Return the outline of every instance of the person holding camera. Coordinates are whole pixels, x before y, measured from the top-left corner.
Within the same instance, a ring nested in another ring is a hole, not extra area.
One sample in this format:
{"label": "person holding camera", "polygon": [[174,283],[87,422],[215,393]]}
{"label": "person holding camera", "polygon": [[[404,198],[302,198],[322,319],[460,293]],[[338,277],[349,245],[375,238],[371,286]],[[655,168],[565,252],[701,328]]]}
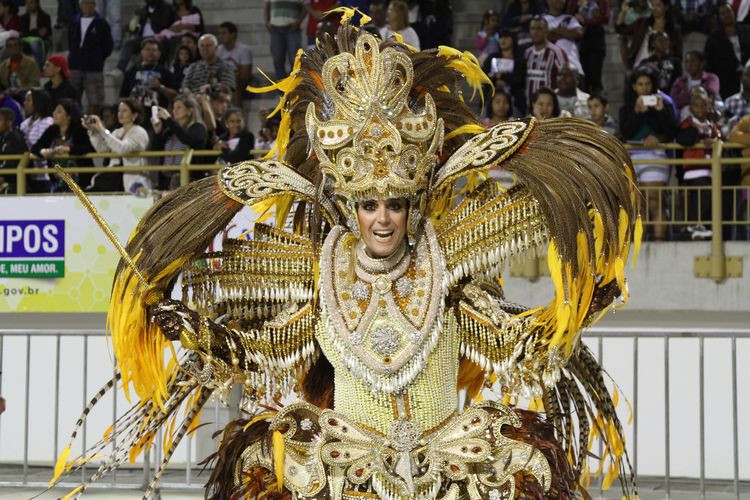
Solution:
{"label": "person holding camera", "polygon": [[[180,94],[173,99],[172,113],[162,107],[152,107],[152,117],[151,121],[155,134],[152,139],[151,150],[158,151],[182,151],[186,149],[205,149],[207,140],[207,130],[204,124],[200,107],[196,100],[191,96]],[[172,173],[169,177],[169,181],[163,184],[164,188],[172,189],[178,187],[179,181],[179,173]],[[179,165],[182,161],[181,156],[164,157],[163,165]],[[192,171],[190,176],[193,180],[203,177],[203,172]]]}
{"label": "person holding camera", "polygon": [[[673,109],[658,92],[655,77],[649,68],[637,68],[631,79],[631,84],[626,101],[620,110],[620,120],[621,134],[624,140],[632,144],[642,144],[654,149],[631,150],[630,155],[635,160],[666,159],[667,155],[664,149],[653,148],[653,146],[671,141],[674,137],[675,129],[675,117]],[[664,240],[666,235],[666,225],[660,223],[664,217],[658,190],[667,185],[671,171],[668,165],[637,162],[635,168],[638,184],[644,188],[649,214],[649,220],[658,222],[654,227],[654,238],[658,241]]]}
{"label": "person holding camera", "polygon": [[[83,127],[88,131],[89,139],[97,152],[111,152],[124,154],[141,152],[148,149],[149,139],[147,131],[139,124],[144,114],[143,108],[138,100],[132,97],[120,99],[118,106],[117,117],[120,127],[111,132],[104,126],[99,116],[93,115],[84,118]],[[92,191],[125,191],[138,196],[147,196],[153,187],[148,173],[136,172],[127,173],[99,173],[94,175]],[[121,165],[127,167],[136,166],[141,167],[147,164],[147,159],[140,157],[122,157],[109,159],[109,166]]]}
{"label": "person holding camera", "polygon": [[499,40],[498,51],[489,55],[483,66],[483,70],[489,75],[496,88],[504,88],[512,98],[512,104],[519,116],[525,116],[527,107],[526,102],[526,60],[523,51],[519,49],[515,35],[511,30],[504,28],[498,34]]}
{"label": "person holding camera", "polygon": [[169,100],[177,94],[177,85],[171,71],[160,63],[161,55],[161,46],[156,38],[145,38],[141,43],[141,61],[126,72],[120,90],[120,98],[133,97],[140,101],[141,105],[147,109],[154,105],[164,107],[168,105]]}

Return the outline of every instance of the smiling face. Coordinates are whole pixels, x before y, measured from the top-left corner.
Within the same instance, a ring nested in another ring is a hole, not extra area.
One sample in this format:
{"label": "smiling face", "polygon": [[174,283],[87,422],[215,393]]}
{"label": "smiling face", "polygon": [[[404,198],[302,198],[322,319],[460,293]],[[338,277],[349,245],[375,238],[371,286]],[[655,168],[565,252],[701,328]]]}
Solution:
{"label": "smiling face", "polygon": [[228,116],[225,122],[225,125],[231,136],[237,136],[245,127],[245,123],[241,112],[234,112]]}
{"label": "smiling face", "polygon": [[357,213],[360,230],[369,255],[376,258],[386,257],[394,253],[400,246],[406,235],[408,208],[406,200],[402,198],[392,198],[387,200],[379,199],[368,200],[358,204]]}

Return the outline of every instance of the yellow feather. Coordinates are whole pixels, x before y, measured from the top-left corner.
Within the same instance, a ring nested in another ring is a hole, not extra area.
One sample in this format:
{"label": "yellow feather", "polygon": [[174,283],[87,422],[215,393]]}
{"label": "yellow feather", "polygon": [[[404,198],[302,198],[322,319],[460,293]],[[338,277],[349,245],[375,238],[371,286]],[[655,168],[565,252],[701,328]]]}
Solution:
{"label": "yellow feather", "polygon": [[79,493],[83,488],[83,485],[80,485],[73,490],[69,493],[62,497],[61,500],[69,500]]}
{"label": "yellow feather", "polygon": [[642,239],[643,230],[642,219],[640,215],[638,215],[636,221],[633,238],[634,248],[633,257],[631,263],[631,268],[634,268],[640,251]]}
{"label": "yellow feather", "polygon": [[53,476],[49,483],[49,487],[52,487],[57,480],[62,474],[65,470],[66,463],[68,458],[71,453],[71,446],[72,445],[68,444],[59,456],[56,462],[54,469]]}
{"label": "yellow feather", "polygon": [[617,387],[615,387],[613,391],[612,398],[613,406],[616,408],[618,406],[619,402],[619,393],[617,389]]}
{"label": "yellow feather", "polygon": [[277,485],[278,491],[282,491],[283,487],[284,471],[284,461],[285,453],[284,446],[285,446],[283,434],[278,431],[274,431],[272,437],[272,444],[274,460],[274,468],[277,481]]}
{"label": "yellow feather", "polygon": [[483,132],[487,129],[483,125],[477,124],[466,124],[455,129],[449,133],[445,135],[444,140],[449,140],[456,136],[464,134],[468,134],[475,135],[479,133]]}
{"label": "yellow feather", "polygon": [[277,414],[272,412],[268,412],[259,415],[250,420],[243,428],[243,432],[246,432],[249,427],[256,423],[260,421],[265,420],[272,418]]}

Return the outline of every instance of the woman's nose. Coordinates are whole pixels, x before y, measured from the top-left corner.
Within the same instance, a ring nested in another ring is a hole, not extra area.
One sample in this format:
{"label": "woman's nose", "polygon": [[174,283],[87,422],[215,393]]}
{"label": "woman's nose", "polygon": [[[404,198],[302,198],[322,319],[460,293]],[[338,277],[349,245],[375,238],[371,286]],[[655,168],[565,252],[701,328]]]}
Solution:
{"label": "woman's nose", "polygon": [[390,216],[386,207],[382,206],[378,208],[377,215],[377,221],[383,225],[387,225],[390,221]]}

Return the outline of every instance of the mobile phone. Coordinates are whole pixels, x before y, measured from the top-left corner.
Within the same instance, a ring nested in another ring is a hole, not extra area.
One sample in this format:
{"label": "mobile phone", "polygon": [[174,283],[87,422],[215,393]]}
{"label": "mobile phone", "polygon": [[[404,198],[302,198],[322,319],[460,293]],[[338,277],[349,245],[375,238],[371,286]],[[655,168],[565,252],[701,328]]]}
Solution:
{"label": "mobile phone", "polygon": [[648,107],[652,107],[656,106],[658,101],[656,95],[646,95],[648,96],[643,96],[642,101],[644,105]]}
{"label": "mobile phone", "polygon": [[152,104],[151,109],[151,119],[152,123],[155,122],[159,121],[158,112],[158,106]]}

